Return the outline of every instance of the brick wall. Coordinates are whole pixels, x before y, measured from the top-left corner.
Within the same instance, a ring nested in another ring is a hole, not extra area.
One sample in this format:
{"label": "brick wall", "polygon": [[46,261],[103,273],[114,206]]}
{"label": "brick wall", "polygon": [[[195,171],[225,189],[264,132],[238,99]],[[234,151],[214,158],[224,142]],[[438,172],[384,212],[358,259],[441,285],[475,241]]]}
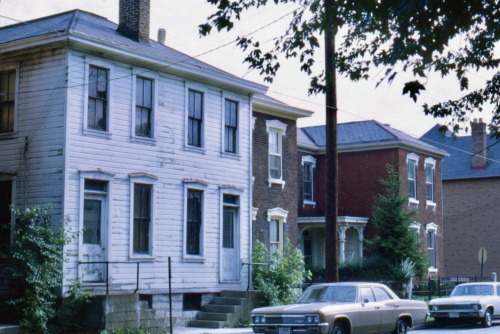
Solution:
{"label": "brick wall", "polygon": [[444,202],[444,236],[445,242],[444,247],[446,251],[445,256],[445,276],[480,276],[481,270],[478,255],[480,247],[485,247],[487,255],[483,270],[485,277],[489,277],[493,271],[500,275],[500,246],[498,232],[500,228],[500,191],[500,178],[484,178],[482,179],[474,179],[450,181],[443,182]]}
{"label": "brick wall", "polygon": [[[298,159],[297,144],[296,121],[256,112],[252,113],[256,118],[253,133],[253,175],[254,179],[253,194],[253,207],[258,208],[257,219],[253,223],[252,227],[253,239],[258,240],[269,246],[269,236],[270,230],[267,218],[267,210],[278,207],[288,211],[287,221],[284,225],[284,236],[289,238],[292,244],[296,245],[298,240],[297,211],[297,204],[298,188],[297,188],[298,176],[296,166],[301,163]],[[286,183],[284,187],[278,184],[273,184],[269,187],[268,178],[268,134],[266,130],[266,120],[278,120],[287,125],[286,129],[286,133],[283,137],[283,178]]]}
{"label": "brick wall", "polygon": [[[339,181],[338,189],[339,197],[338,216],[350,216],[371,217],[374,199],[383,189],[380,184],[380,180],[387,177],[386,164],[392,164],[398,169],[401,182],[401,192],[406,196],[408,187],[406,158],[409,151],[394,148],[377,150],[340,153],[338,169]],[[418,211],[414,221],[420,224],[420,241],[422,251],[426,253],[425,224],[434,223],[438,225],[437,244],[437,255],[438,273],[441,274],[444,270],[443,249],[442,206],[441,161],[435,157],[436,161],[434,191],[437,206],[426,206],[425,159],[430,156],[418,153],[419,159],[417,170],[417,196],[420,204],[409,208]],[[299,187],[299,216],[325,216],[325,193],[326,163],[324,155],[315,155],[316,161],[316,166],[314,184],[314,193],[315,205],[303,205],[302,198],[302,187]],[[365,239],[372,239],[377,232],[370,219],[364,232]],[[299,160],[299,176],[302,181],[302,174]]]}

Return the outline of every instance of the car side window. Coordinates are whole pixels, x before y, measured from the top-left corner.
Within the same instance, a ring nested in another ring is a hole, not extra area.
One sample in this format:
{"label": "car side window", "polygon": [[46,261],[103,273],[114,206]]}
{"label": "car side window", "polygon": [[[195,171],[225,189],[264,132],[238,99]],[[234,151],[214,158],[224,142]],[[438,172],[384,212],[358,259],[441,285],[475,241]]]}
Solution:
{"label": "car side window", "polygon": [[373,293],[374,291],[376,301],[383,301],[390,300],[392,299],[390,295],[387,292],[387,291],[382,288],[378,287],[374,287],[373,289]]}
{"label": "car side window", "polygon": [[362,302],[374,302],[375,300],[373,293],[371,288],[367,287],[369,288],[362,288],[360,289],[361,297]]}

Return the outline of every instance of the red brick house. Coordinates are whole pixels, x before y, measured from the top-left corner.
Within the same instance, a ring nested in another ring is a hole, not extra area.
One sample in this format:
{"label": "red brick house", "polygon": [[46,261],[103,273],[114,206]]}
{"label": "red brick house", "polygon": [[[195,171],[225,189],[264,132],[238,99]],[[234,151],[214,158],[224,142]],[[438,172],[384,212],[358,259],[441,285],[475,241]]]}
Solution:
{"label": "red brick house", "polygon": [[[408,196],[408,207],[418,212],[412,225],[420,243],[421,250],[426,251],[429,257],[429,275],[437,275],[443,268],[443,256],[441,182],[441,161],[446,152],[376,121],[365,121],[338,124],[338,138],[339,160],[338,169],[339,191],[338,213],[339,257],[343,259],[357,259],[364,255],[363,240],[372,238],[377,233],[370,219],[375,196],[381,192],[382,188],[379,181],[387,176],[386,166],[390,164],[395,166],[399,173],[401,181],[401,192]],[[299,225],[300,241],[307,263],[318,266],[324,266],[325,261],[324,246],[329,239],[325,234],[325,149],[326,137],[324,125],[298,129],[298,147],[301,157],[299,174],[304,183],[299,192]]]}
{"label": "red brick house", "polygon": [[252,195],[253,216],[252,229],[252,239],[254,243],[258,240],[266,245],[271,252],[281,249],[286,238],[289,238],[293,245],[298,241],[297,216],[298,177],[296,167],[300,156],[297,150],[297,118],[311,116],[312,112],[287,105],[268,96],[258,95],[254,99],[252,109],[253,114],[252,151],[253,184]]}
{"label": "red brick house", "polygon": [[440,134],[438,124],[430,130],[420,139],[434,146],[447,150],[450,154],[442,160],[443,197],[444,257],[445,262],[444,271],[445,276],[462,277],[481,277],[481,265],[479,261],[479,251],[483,246],[486,251],[486,259],[483,264],[483,277],[489,277],[493,272],[500,273],[500,247],[497,234],[499,230],[498,219],[500,215],[500,146],[497,139],[488,137],[486,130],[486,124],[480,119],[476,119],[471,125],[471,135],[453,138],[448,134],[444,136]]}

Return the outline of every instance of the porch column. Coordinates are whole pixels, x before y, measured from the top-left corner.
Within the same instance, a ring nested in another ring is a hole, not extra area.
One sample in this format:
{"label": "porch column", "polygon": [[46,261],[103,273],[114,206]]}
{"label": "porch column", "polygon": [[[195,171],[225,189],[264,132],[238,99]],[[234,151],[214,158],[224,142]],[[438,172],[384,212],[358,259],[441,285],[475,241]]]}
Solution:
{"label": "porch column", "polygon": [[339,231],[340,253],[340,260],[344,261],[345,259],[345,250],[346,234],[347,226],[343,224],[339,226]]}
{"label": "porch column", "polygon": [[364,237],[363,233],[364,231],[364,227],[362,226],[358,226],[357,228],[358,232],[359,242],[359,258],[362,259],[363,257],[363,245]]}

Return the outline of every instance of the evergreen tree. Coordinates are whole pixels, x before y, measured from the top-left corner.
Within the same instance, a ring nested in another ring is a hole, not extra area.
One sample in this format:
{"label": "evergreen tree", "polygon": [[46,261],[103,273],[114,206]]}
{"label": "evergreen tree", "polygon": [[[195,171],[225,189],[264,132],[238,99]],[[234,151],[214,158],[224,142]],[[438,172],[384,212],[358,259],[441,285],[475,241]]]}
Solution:
{"label": "evergreen tree", "polygon": [[387,167],[388,177],[380,181],[384,189],[383,192],[376,197],[372,215],[372,219],[377,231],[376,237],[366,243],[373,253],[378,255],[396,265],[408,260],[412,262],[415,266],[416,275],[421,276],[425,273],[427,260],[425,255],[419,251],[417,241],[414,234],[410,228],[410,225],[416,213],[407,209],[407,204],[408,198],[400,194],[400,186],[401,182],[394,166],[388,165]]}

